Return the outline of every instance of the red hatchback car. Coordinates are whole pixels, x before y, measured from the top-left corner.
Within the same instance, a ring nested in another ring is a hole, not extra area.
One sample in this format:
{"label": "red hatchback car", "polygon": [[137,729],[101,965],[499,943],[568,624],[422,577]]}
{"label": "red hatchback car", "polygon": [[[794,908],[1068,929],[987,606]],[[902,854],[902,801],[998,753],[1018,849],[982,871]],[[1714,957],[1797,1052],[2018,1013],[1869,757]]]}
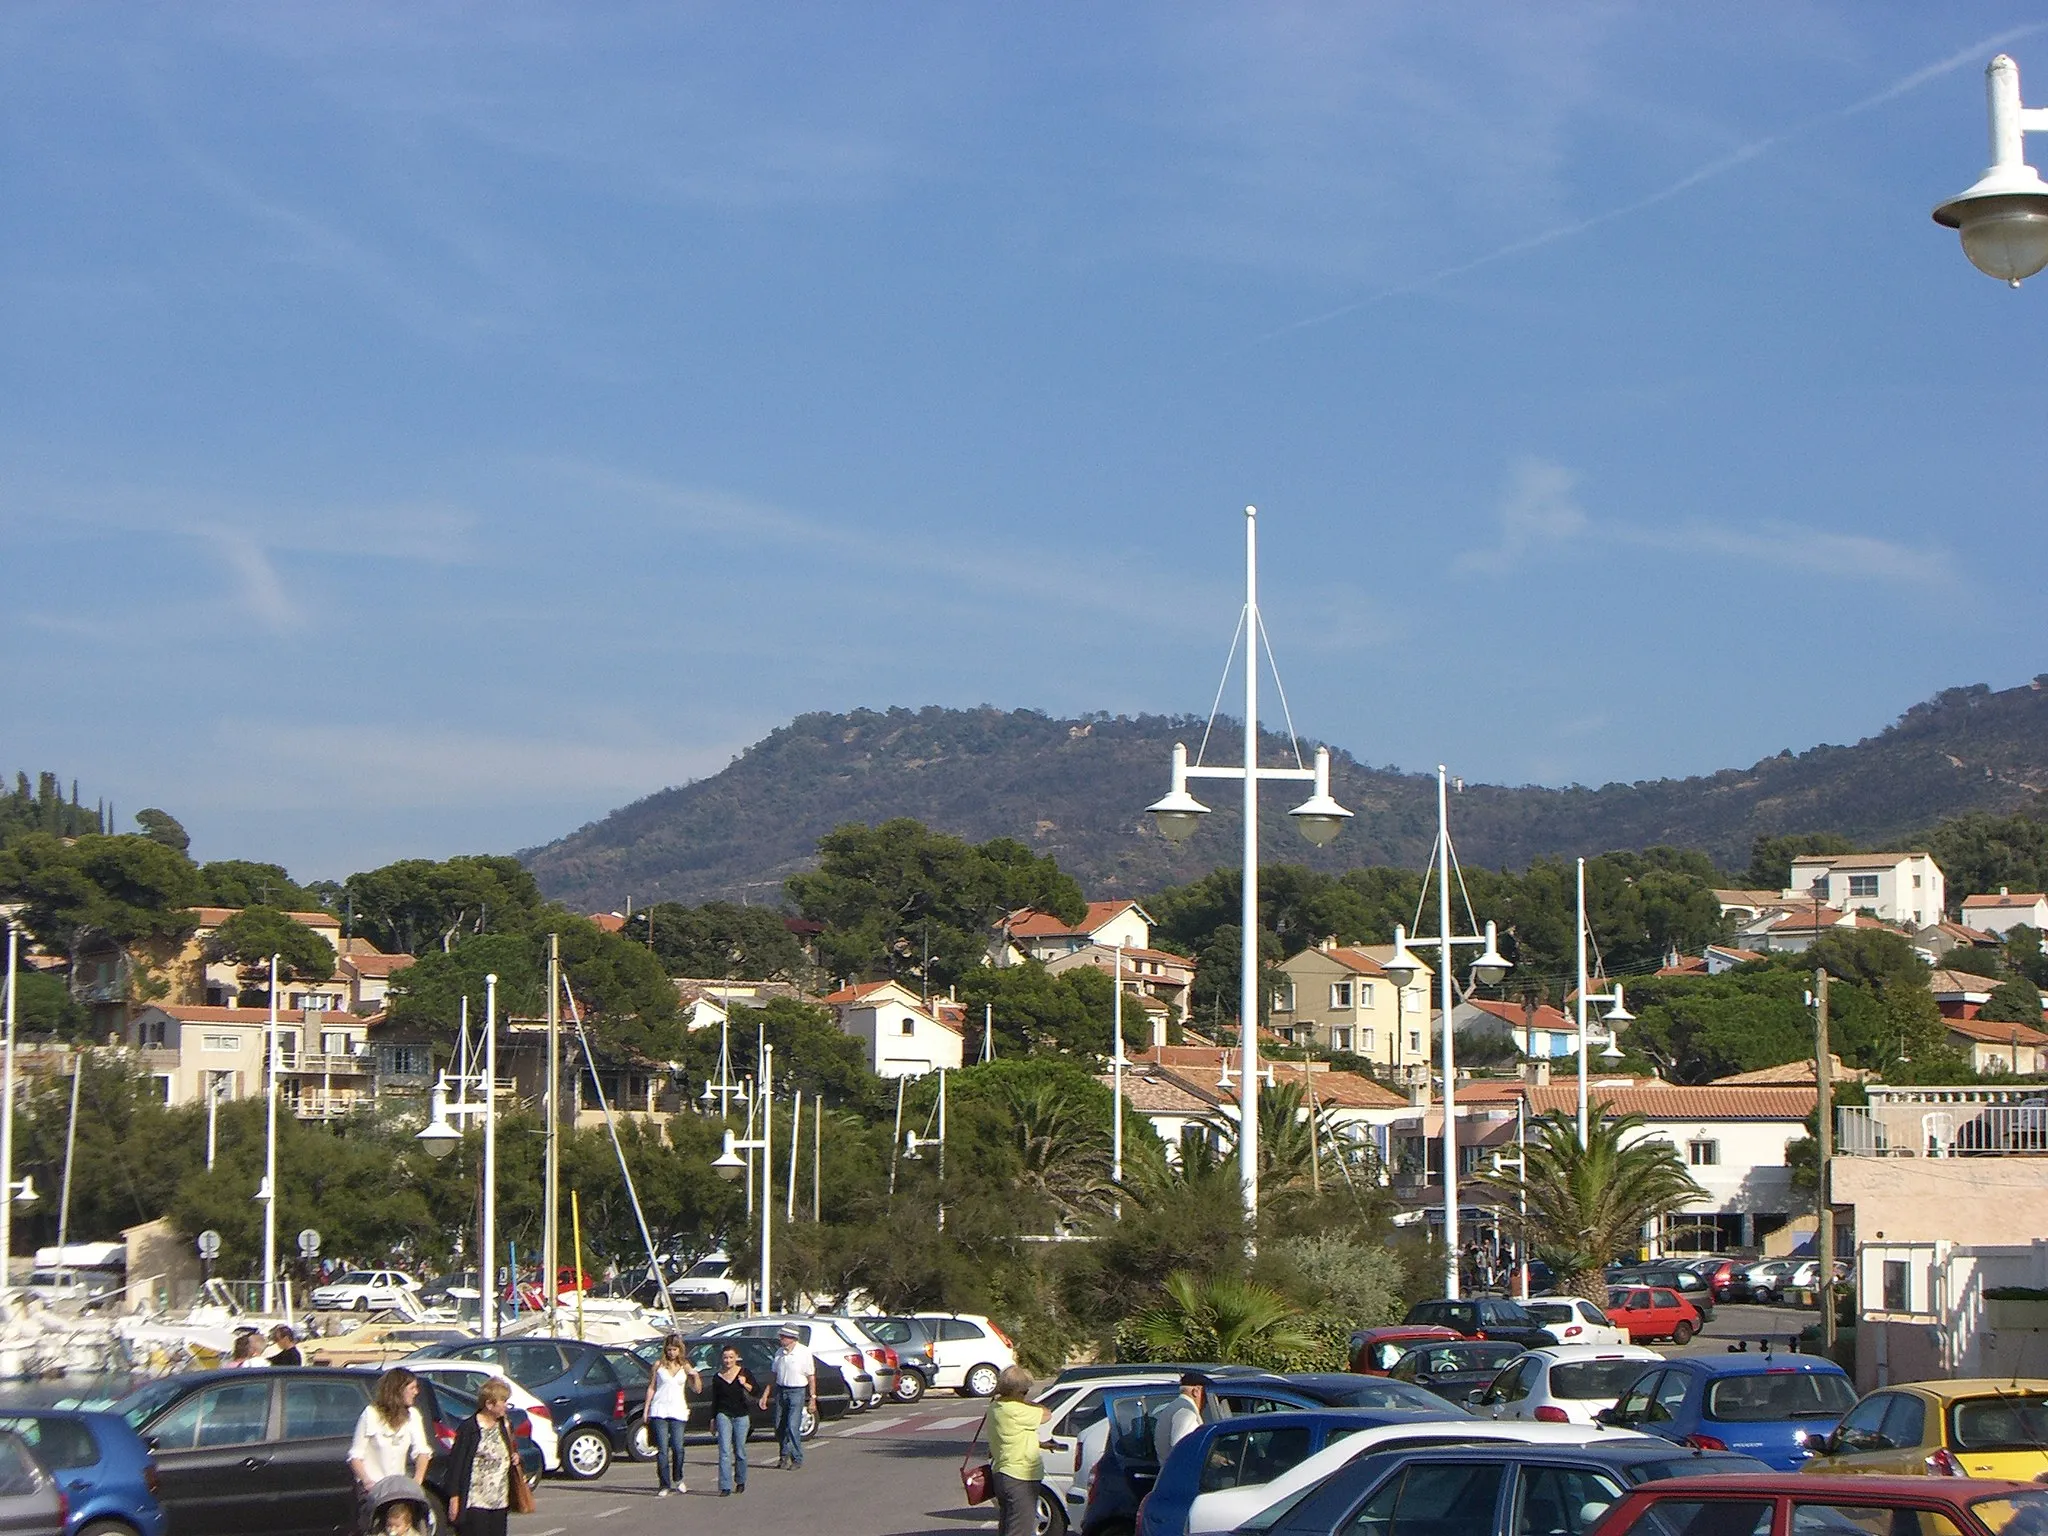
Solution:
{"label": "red hatchback car", "polygon": [[1739,1474],[1679,1478],[1641,1485],[1624,1494],[1589,1531],[1587,1536],[2035,1536],[2048,1529],[2048,1488],[2016,1483],[1944,1478]]}
{"label": "red hatchback car", "polygon": [[1626,1330],[1631,1343],[1642,1343],[1655,1339],[1670,1339],[1674,1344],[1684,1345],[1700,1330],[1699,1314],[1690,1301],[1672,1290],[1660,1287],[1637,1286],[1611,1289],[1606,1315],[1613,1324]]}
{"label": "red hatchback car", "polygon": [[1410,1349],[1422,1344],[1459,1339],[1463,1336],[1449,1327],[1421,1324],[1405,1324],[1359,1330],[1351,1339],[1352,1355],[1350,1372],[1371,1375],[1386,1375]]}

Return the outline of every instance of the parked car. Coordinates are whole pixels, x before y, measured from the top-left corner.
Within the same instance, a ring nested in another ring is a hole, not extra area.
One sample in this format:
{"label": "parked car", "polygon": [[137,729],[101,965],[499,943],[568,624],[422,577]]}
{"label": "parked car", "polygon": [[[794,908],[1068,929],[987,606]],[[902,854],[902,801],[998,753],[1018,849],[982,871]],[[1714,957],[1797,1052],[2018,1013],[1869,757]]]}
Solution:
{"label": "parked car", "polygon": [[1483,1297],[1473,1299],[1424,1301],[1411,1306],[1403,1323],[1446,1326],[1465,1338],[1508,1340],[1528,1348],[1561,1342],[1517,1302]]}
{"label": "parked car", "polygon": [[[739,1349],[742,1364],[759,1384],[771,1382],[776,1340],[756,1337],[699,1335],[684,1339],[685,1354],[692,1366],[705,1374],[718,1370],[724,1346]],[[807,1407],[800,1421],[801,1432],[807,1439],[816,1436],[820,1423],[843,1419],[852,1409],[852,1397],[841,1369],[821,1360],[816,1365],[818,1404],[815,1415]],[[709,1392],[691,1393],[687,1433],[708,1436],[712,1434]],[[663,1351],[664,1339],[650,1339],[630,1348],[645,1376]],[[653,1459],[652,1440],[643,1422],[635,1419],[632,1452],[636,1459]],[[750,1410],[751,1430],[773,1436],[774,1409],[772,1401],[766,1409],[757,1404]]]}
{"label": "parked car", "polygon": [[1198,1426],[1174,1445],[1138,1510],[1135,1536],[1184,1536],[1190,1510],[1198,1494],[1264,1486],[1333,1441],[1367,1428],[1438,1421],[1437,1405],[1407,1406],[1373,1411],[1352,1409],[1261,1413],[1232,1417]]}
{"label": "parked car", "polygon": [[1414,1383],[1387,1377],[1362,1377],[1349,1373],[1287,1373],[1283,1380],[1324,1407],[1387,1410],[1406,1408],[1424,1409],[1433,1417],[1442,1417],[1445,1404],[1439,1395]]}
{"label": "parked car", "polygon": [[[478,1404],[477,1396],[450,1383],[442,1382],[436,1384],[434,1396],[438,1413],[434,1428],[437,1445],[436,1466],[429,1466],[428,1484],[446,1493],[445,1467],[437,1466],[451,1449],[463,1421],[475,1415]],[[544,1462],[533,1432],[534,1419],[523,1409],[508,1402],[505,1418],[524,1472],[530,1484],[537,1484],[544,1471]]]}
{"label": "parked car", "polygon": [[1350,1337],[1351,1371],[1367,1375],[1385,1375],[1410,1349],[1423,1342],[1450,1340],[1464,1336],[1455,1329],[1435,1324],[1405,1324],[1354,1331]]}
{"label": "parked car", "polygon": [[1788,1257],[1763,1261],[1749,1266],[1743,1273],[1749,1292],[1749,1298],[1753,1303],[1766,1305],[1774,1303],[1780,1298],[1790,1276],[1799,1266],[1799,1262]]}
{"label": "parked car", "polygon": [[936,1369],[931,1387],[950,1388],[962,1396],[987,1398],[993,1395],[998,1374],[1016,1361],[1013,1344],[987,1316],[976,1314],[916,1313],[915,1318],[936,1325],[929,1347]]}
{"label": "parked car", "polygon": [[[1199,1495],[1189,1514],[1189,1536],[1216,1536],[1223,1531],[1256,1530],[1276,1521],[1317,1488],[1346,1474],[1356,1463],[1379,1454],[1410,1455],[1441,1447],[1476,1444],[1512,1444],[1548,1448],[1574,1447],[1597,1443],[1622,1443],[1624,1437],[1590,1426],[1458,1420],[1363,1430],[1336,1441],[1265,1486]],[[1444,1531],[1441,1536],[1463,1536],[1456,1531]]]}
{"label": "parked car", "polygon": [[1610,1289],[1606,1316],[1612,1324],[1621,1329],[1631,1342],[1639,1343],[1653,1339],[1665,1339],[1682,1346],[1693,1338],[1700,1326],[1700,1315],[1691,1302],[1674,1290],[1659,1286],[1631,1285]]}
{"label": "parked car", "polygon": [[69,1533],[67,1499],[54,1477],[37,1461],[19,1435],[0,1430],[0,1531],[23,1536],[58,1536]]}
{"label": "parked car", "polygon": [[668,1285],[669,1296],[678,1307],[730,1310],[743,1306],[750,1292],[747,1278],[735,1274],[728,1256],[720,1250],[696,1260]]}
{"label": "parked car", "polygon": [[1502,1340],[1483,1339],[1442,1342],[1419,1345],[1407,1352],[1388,1375],[1393,1380],[1415,1384],[1451,1402],[1464,1406],[1475,1393],[1488,1386],[1509,1361],[1526,1352],[1520,1344]]}
{"label": "parked car", "polygon": [[2048,1380],[1997,1378],[1916,1382],[1872,1392],[1847,1412],[1818,1454],[1800,1469],[1808,1473],[1910,1475],[2009,1479],[2031,1482],[2048,1475]]}
{"label": "parked car", "polygon": [[703,1330],[703,1338],[743,1337],[764,1339],[775,1346],[782,1328],[791,1327],[821,1366],[827,1362],[839,1368],[851,1391],[853,1408],[860,1410],[871,1407],[881,1399],[881,1386],[869,1368],[864,1338],[856,1330],[840,1327],[841,1319],[806,1315],[775,1315],[717,1324]]}
{"label": "parked car", "polygon": [[1706,1280],[1691,1269],[1667,1263],[1651,1263],[1617,1267],[1606,1275],[1610,1287],[1652,1286],[1675,1290],[1695,1308],[1700,1322],[1711,1322],[1715,1311],[1711,1288]]}
{"label": "parked car", "polygon": [[614,1455],[630,1455],[629,1398],[644,1402],[644,1381],[624,1382],[601,1347],[572,1339],[518,1338],[431,1344],[418,1358],[484,1362],[543,1401],[549,1409],[558,1438],[558,1467],[565,1476],[581,1480],[595,1479],[608,1470]]}
{"label": "parked car", "polygon": [[1690,1261],[1687,1266],[1705,1282],[1715,1303],[1746,1300],[1749,1295],[1745,1277],[1746,1267],[1743,1262],[1724,1255],[1709,1255]]}
{"label": "parked car", "polygon": [[[1459,1536],[1559,1536],[1587,1531],[1632,1488],[1683,1475],[1691,1482],[1712,1483],[1716,1474],[1766,1471],[1752,1458],[1721,1454],[1686,1454],[1648,1438],[1628,1436],[1574,1446],[1503,1444],[1469,1445],[1381,1453],[1362,1457],[1287,1508],[1252,1523],[1252,1528],[1276,1536],[1343,1536],[1365,1532],[1434,1533]],[[1820,1536],[1801,1528],[1797,1536]],[[1738,1536],[1717,1529],[1713,1536]],[[1851,1527],[1842,1536],[1859,1536]]]}
{"label": "parked car", "polygon": [[401,1304],[401,1298],[411,1297],[421,1289],[416,1280],[401,1270],[349,1270],[311,1291],[310,1304],[317,1310],[369,1310]]}
{"label": "parked car", "polygon": [[929,1388],[937,1373],[937,1366],[929,1347],[937,1325],[934,1321],[912,1317],[863,1317],[860,1321],[869,1336],[893,1349],[897,1355],[898,1377],[894,1395],[899,1403],[917,1402]]}
{"label": "parked car", "polygon": [[1560,1344],[1626,1344],[1630,1339],[1625,1329],[1615,1326],[1600,1308],[1584,1297],[1535,1297],[1523,1304],[1525,1309],[1556,1337]]}
{"label": "parked car", "polygon": [[542,1470],[550,1473],[560,1471],[559,1440],[549,1405],[531,1390],[501,1373],[490,1363],[463,1359],[436,1359],[414,1356],[406,1359],[406,1367],[422,1377],[429,1377],[440,1387],[444,1383],[473,1399],[483,1383],[494,1378],[505,1381],[510,1388],[510,1406],[525,1412],[531,1424],[531,1436],[541,1460]]}
{"label": "parked car", "polygon": [[0,1428],[19,1439],[59,1487],[67,1505],[65,1536],[91,1531],[96,1536],[164,1536],[169,1526],[155,1494],[156,1471],[146,1447],[124,1418],[112,1412],[45,1407],[0,1407]]}
{"label": "parked car", "polygon": [[1582,1345],[1547,1346],[1532,1350],[1509,1362],[1471,1401],[1474,1413],[1494,1420],[1594,1424],[1598,1412],[1612,1407],[1649,1364],[1663,1359],[1654,1350],[1622,1343],[1614,1346]]}
{"label": "parked car", "polygon": [[1699,1478],[1687,1476],[1637,1486],[1622,1497],[1596,1528],[1596,1536],[1764,1536],[1777,1531],[1803,1536],[1858,1536],[1862,1533],[1923,1533],[1927,1536],[1992,1536],[2040,1530],[2048,1521],[2048,1489],[1983,1480],[1871,1477],[1807,1477],[1778,1474]]}
{"label": "parked car", "polygon": [[816,1314],[823,1320],[829,1321],[840,1335],[856,1345],[863,1354],[867,1371],[875,1380],[878,1396],[884,1399],[896,1399],[900,1382],[900,1356],[892,1344],[879,1338],[868,1325],[873,1319],[840,1313]]}
{"label": "parked car", "polygon": [[1745,1353],[1675,1357],[1647,1370],[1627,1390],[1614,1409],[1599,1415],[1601,1422],[1667,1438],[1687,1446],[1751,1454],[1777,1470],[1794,1470],[1811,1457],[1857,1399],[1847,1375],[1831,1361],[1804,1355]]}
{"label": "parked car", "polygon": [[[273,1536],[352,1529],[356,1514],[356,1486],[345,1460],[356,1423],[370,1400],[380,1373],[375,1370],[308,1366],[289,1370],[220,1370],[177,1375],[151,1382],[120,1400],[113,1408],[146,1445],[157,1470],[157,1499],[173,1531]],[[430,1426],[442,1420],[434,1383],[422,1379],[419,1406]],[[436,1518],[445,1526],[437,1495]]]}

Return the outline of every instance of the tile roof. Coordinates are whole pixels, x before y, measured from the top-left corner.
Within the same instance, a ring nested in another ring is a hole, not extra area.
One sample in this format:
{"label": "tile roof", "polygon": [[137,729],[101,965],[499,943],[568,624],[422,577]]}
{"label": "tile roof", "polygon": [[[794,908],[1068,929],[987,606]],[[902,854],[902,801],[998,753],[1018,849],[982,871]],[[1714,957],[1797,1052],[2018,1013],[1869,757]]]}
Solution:
{"label": "tile roof", "polygon": [[907,989],[901,989],[899,984],[890,980],[879,981],[849,985],[821,998],[821,1002],[828,1005],[844,1005],[861,1001],[878,992],[895,986],[907,993]]}
{"label": "tile roof", "polygon": [[[1222,1103],[1218,1096],[1176,1073],[1158,1068],[1144,1069],[1126,1070],[1123,1077],[1123,1090],[1130,1105],[1142,1113],[1176,1114],[1196,1118],[1214,1115]],[[1107,1087],[1112,1081],[1112,1075],[1105,1073],[1100,1079]]]}
{"label": "tile roof", "polygon": [[1659,977],[1672,977],[1701,974],[1707,974],[1707,962],[1703,956],[1678,955],[1667,959],[1667,963],[1659,968],[1654,974]]}
{"label": "tile roof", "polygon": [[[167,1015],[182,1023],[231,1024],[260,1027],[267,1023],[269,1015],[267,1006],[232,1008],[197,1005],[151,1003],[144,1006]],[[316,1022],[331,1014],[353,1024],[367,1023],[369,1018],[340,1010],[305,1010],[280,1008],[276,1015],[280,1024],[304,1025],[311,1021]]]}
{"label": "tile roof", "polygon": [[1372,977],[1382,977],[1387,974],[1381,962],[1360,949],[1348,947],[1335,947],[1321,952],[1360,975]]}
{"label": "tile roof", "polygon": [[603,931],[616,934],[624,930],[626,920],[624,915],[614,912],[588,914],[588,920]]}
{"label": "tile roof", "polygon": [[1775,890],[1725,888],[1712,890],[1712,893],[1722,905],[1759,906],[1775,905],[1780,899],[1780,892]]}
{"label": "tile roof", "polygon": [[964,1036],[964,1027],[952,1021],[951,1014],[957,1014],[964,1018],[964,1005],[936,998],[930,1008],[925,1007],[901,982],[885,980],[847,986],[818,1000],[823,1004],[838,1006],[857,1005],[888,989],[894,989],[907,999],[904,1006],[950,1032]]}
{"label": "tile roof", "polygon": [[1997,980],[1962,971],[1947,969],[1937,969],[1930,974],[1928,985],[1931,992],[1938,996],[1946,995],[1975,996],[1987,999],[1999,984]]}
{"label": "tile roof", "polygon": [[[1814,1062],[1810,1057],[1797,1061],[1714,1079],[1709,1086],[1722,1087],[1757,1087],[1810,1085],[1815,1081]],[[1861,1081],[1876,1074],[1844,1066],[1839,1057],[1831,1055],[1831,1078],[1836,1081]]]}
{"label": "tile roof", "polygon": [[338,965],[345,966],[361,977],[388,977],[416,963],[415,957],[409,954],[387,954],[373,951],[369,953],[348,952],[338,958]]}
{"label": "tile roof", "polygon": [[1706,954],[1725,956],[1743,964],[1752,963],[1765,958],[1764,953],[1744,948],[1724,945],[1710,945],[1706,947]]}
{"label": "tile roof", "polygon": [[1961,906],[1966,910],[1973,908],[2030,908],[2048,899],[2043,893],[2026,892],[1973,895],[1965,898]]}
{"label": "tile roof", "polygon": [[1974,1041],[2002,1045],[2016,1043],[2033,1047],[2048,1046],[2048,1034],[2024,1024],[1985,1021],[1980,1019],[1943,1019],[1943,1025],[1949,1033],[1963,1036]]}
{"label": "tile roof", "polygon": [[1905,852],[1874,852],[1860,854],[1795,856],[1791,861],[1792,868],[1817,865],[1835,869],[1868,868],[1888,869],[1908,860],[1928,856],[1923,853]]}
{"label": "tile roof", "polygon": [[[1636,1113],[1654,1121],[1761,1120],[1802,1121],[1815,1110],[1816,1090],[1811,1086],[1686,1086],[1666,1084],[1652,1088],[1615,1089],[1603,1087],[1589,1089],[1589,1100],[1595,1107],[1614,1115]],[[1576,1083],[1528,1089],[1529,1106],[1534,1113],[1577,1110]]]}
{"label": "tile roof", "polygon": [[[1481,999],[1467,999],[1464,1006],[1478,1010],[1515,1027],[1523,1026],[1530,1016],[1521,1004],[1509,1002]],[[1576,1020],[1550,1005],[1542,1004],[1536,1007],[1533,1014],[1533,1027],[1551,1031],[1577,1031]]]}
{"label": "tile roof", "polygon": [[[1091,936],[1127,910],[1139,906],[1134,900],[1090,901],[1079,925],[1071,925],[1051,914],[1027,907],[1012,913],[1004,920],[1003,929],[1013,937]],[[1150,917],[1138,908],[1149,924]]]}
{"label": "tile roof", "polygon": [[[217,928],[241,912],[244,908],[202,906],[190,908],[198,920],[199,927]],[[334,914],[321,911],[310,912],[293,911],[283,914],[306,926],[340,929],[341,919]]]}

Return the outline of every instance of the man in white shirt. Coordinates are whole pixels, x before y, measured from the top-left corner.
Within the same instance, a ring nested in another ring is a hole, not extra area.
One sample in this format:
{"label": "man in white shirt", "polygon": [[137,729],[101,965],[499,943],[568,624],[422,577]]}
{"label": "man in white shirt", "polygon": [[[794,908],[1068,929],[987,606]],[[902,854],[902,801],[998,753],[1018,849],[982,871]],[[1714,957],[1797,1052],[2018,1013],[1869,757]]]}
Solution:
{"label": "man in white shirt", "polygon": [[1202,1376],[1192,1372],[1183,1374],[1180,1380],[1181,1394],[1154,1415],[1153,1441],[1157,1459],[1163,1465],[1173,1445],[1203,1423],[1206,1383]]}
{"label": "man in white shirt", "polygon": [[[802,1342],[795,1327],[785,1326],[779,1332],[780,1349],[774,1357],[771,1388],[775,1401],[775,1424],[779,1445],[777,1468],[803,1468],[803,1420],[806,1403],[815,1417],[817,1401],[816,1368],[812,1351]],[[768,1392],[764,1392],[760,1405],[768,1407]]]}

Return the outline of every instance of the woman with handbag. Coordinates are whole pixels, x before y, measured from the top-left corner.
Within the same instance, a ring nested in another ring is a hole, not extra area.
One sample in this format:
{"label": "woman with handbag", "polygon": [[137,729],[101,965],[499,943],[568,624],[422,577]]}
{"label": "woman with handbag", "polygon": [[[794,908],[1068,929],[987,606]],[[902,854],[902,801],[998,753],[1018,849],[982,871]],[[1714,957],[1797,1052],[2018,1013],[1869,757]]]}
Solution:
{"label": "woman with handbag", "polygon": [[1033,1536],[1036,1523],[1036,1505],[1045,1468],[1038,1434],[1049,1410],[1029,1399],[1034,1381],[1023,1367],[1013,1364],[1001,1372],[987,1419],[991,1479],[1000,1514],[1000,1536]]}
{"label": "woman with handbag", "polygon": [[510,1391],[508,1383],[494,1378],[478,1387],[476,1414],[461,1423],[449,1454],[446,1485],[448,1512],[461,1536],[506,1536],[508,1513],[529,1513],[534,1507],[532,1492],[524,1476],[506,1414]]}

